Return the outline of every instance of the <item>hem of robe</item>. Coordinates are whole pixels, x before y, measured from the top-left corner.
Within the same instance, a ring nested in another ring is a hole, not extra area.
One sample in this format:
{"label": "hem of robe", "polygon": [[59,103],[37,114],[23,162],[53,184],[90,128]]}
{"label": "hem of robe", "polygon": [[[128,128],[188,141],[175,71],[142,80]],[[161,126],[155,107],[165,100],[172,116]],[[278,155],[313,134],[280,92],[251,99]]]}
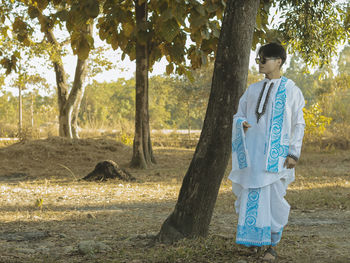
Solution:
{"label": "hem of robe", "polygon": [[[244,225],[240,224],[237,225],[236,243],[249,247],[254,246],[258,247],[271,245],[272,246],[276,246],[280,242],[282,235],[283,230],[288,221],[284,222],[286,223],[279,222],[280,226],[279,227],[270,225],[255,226],[256,218],[254,220],[254,225],[250,225],[245,222]],[[261,187],[258,191],[258,197],[255,201],[255,197],[253,195],[253,200],[251,204],[246,204],[250,209],[248,217],[253,217],[255,212],[257,215],[260,204],[253,203],[259,199]],[[241,191],[247,190],[241,187],[236,188],[233,183],[232,191],[240,200]],[[287,182],[285,178],[281,178],[281,182],[284,189],[283,200],[286,193],[285,191],[288,186]],[[240,206],[243,204],[237,204],[238,200],[236,200],[235,207],[236,213],[240,214]],[[247,220],[247,209],[244,215],[246,220]],[[287,208],[288,212],[289,215],[289,208]],[[249,193],[248,196],[249,199]]]}

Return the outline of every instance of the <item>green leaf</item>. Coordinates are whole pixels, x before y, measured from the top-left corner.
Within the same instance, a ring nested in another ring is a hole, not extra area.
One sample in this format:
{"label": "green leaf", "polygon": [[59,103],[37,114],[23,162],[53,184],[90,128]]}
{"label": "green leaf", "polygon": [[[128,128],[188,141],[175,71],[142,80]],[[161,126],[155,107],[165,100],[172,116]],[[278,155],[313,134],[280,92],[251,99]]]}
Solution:
{"label": "green leaf", "polygon": [[206,2],[206,6],[205,7],[208,13],[212,13],[217,11],[219,8],[219,7],[216,3]]}
{"label": "green leaf", "polygon": [[173,64],[171,63],[167,65],[166,68],[166,73],[169,75],[173,72],[174,68]]}
{"label": "green leaf", "polygon": [[201,35],[203,39],[208,40],[210,37],[210,33],[209,33],[207,28],[202,28],[201,33]]}
{"label": "green leaf", "polygon": [[56,14],[56,18],[57,17],[62,21],[67,21],[69,16],[69,14],[67,10],[60,10],[62,11],[58,11]]}
{"label": "green leaf", "polygon": [[162,22],[168,21],[169,19],[173,18],[172,8],[171,10],[170,8],[166,10],[162,13],[161,14],[161,18]]}
{"label": "green leaf", "polygon": [[99,2],[96,0],[83,0],[86,1],[86,2],[84,6],[84,10],[87,16],[91,18],[96,18],[98,16],[99,12]]}
{"label": "green leaf", "polygon": [[48,5],[48,0],[37,0],[36,3],[37,1],[37,6],[40,10],[44,10]]}
{"label": "green leaf", "polygon": [[256,17],[256,27],[259,29],[263,28],[262,27],[261,16],[259,11]]}
{"label": "green leaf", "polygon": [[204,16],[193,16],[192,14],[190,21],[191,27],[194,29],[202,26],[206,24],[208,20],[208,18]]}
{"label": "green leaf", "polygon": [[84,60],[88,58],[90,50],[90,47],[87,41],[85,40],[83,40],[79,42],[79,47],[78,45],[77,51],[78,57],[82,60]]}
{"label": "green leaf", "polygon": [[200,4],[195,6],[195,10],[202,16],[205,16],[206,14],[206,13],[205,9],[203,5]]}
{"label": "green leaf", "polygon": [[161,36],[168,42],[172,42],[175,37],[176,37],[180,30],[179,26],[176,20],[174,19],[170,19],[161,25],[160,32]]}
{"label": "green leaf", "polygon": [[186,12],[186,6],[182,0],[181,3],[176,6],[175,10],[173,10],[174,14],[174,16],[179,23],[184,26],[187,24],[185,24]]}
{"label": "green leaf", "polygon": [[112,48],[115,50],[117,50],[119,46],[118,43],[117,37],[112,37],[110,41],[111,43]]}
{"label": "green leaf", "polygon": [[40,13],[38,9],[36,7],[32,6],[31,5],[28,9],[28,13],[29,17],[33,19],[34,18],[38,17],[39,13]]}
{"label": "green leaf", "polygon": [[130,37],[133,33],[134,29],[134,25],[130,23],[123,23],[122,26],[124,35],[128,37]]}
{"label": "green leaf", "polygon": [[192,73],[192,71],[188,70],[185,69],[184,72],[186,76],[190,81],[192,84],[195,80],[194,77]]}
{"label": "green leaf", "polygon": [[212,31],[213,36],[217,38],[219,38],[220,34],[220,30],[219,26],[217,22],[211,22],[210,24],[210,28]]}

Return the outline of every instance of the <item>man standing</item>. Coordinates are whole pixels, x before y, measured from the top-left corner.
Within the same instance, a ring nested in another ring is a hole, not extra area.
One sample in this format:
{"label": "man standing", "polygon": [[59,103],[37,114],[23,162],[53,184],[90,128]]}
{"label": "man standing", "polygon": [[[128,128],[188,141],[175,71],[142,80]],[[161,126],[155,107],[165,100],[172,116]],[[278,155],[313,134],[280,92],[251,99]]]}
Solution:
{"label": "man standing", "polygon": [[257,249],[263,246],[268,246],[263,259],[267,261],[273,261],[278,256],[273,248],[280,241],[283,229],[288,221],[290,206],[284,198],[288,184],[294,180],[294,168],[300,156],[305,124],[303,116],[304,98],[300,90],[293,81],[281,76],[280,70],[286,59],[286,51],[280,44],[270,43],[260,47],[256,61],[259,65],[259,72],[265,74],[265,79],[249,86],[240,99],[238,110],[234,118],[232,134],[232,170],[229,177],[233,184],[232,189],[237,198],[235,205],[236,211],[239,215],[237,228],[236,243]]}

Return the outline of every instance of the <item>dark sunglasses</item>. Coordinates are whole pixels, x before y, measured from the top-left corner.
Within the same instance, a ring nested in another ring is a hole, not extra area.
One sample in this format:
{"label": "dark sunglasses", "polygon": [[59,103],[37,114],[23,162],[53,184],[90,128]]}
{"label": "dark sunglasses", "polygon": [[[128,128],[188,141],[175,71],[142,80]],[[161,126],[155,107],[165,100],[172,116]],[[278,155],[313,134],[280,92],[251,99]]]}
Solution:
{"label": "dark sunglasses", "polygon": [[261,58],[255,58],[255,61],[257,64],[262,63],[260,64],[265,64],[268,60],[272,60],[279,59],[279,57],[273,57],[267,58],[263,57]]}

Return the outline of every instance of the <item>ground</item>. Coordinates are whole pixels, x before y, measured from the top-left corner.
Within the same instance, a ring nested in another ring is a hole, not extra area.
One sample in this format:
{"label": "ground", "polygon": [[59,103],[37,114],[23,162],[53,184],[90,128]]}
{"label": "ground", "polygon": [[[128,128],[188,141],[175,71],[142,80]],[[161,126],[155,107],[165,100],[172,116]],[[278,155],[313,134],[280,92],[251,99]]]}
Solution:
{"label": "ground", "polygon": [[[98,139],[69,140],[53,137],[45,140],[27,141],[0,148],[0,262],[160,262],[259,262],[258,256],[252,254],[244,247],[235,245],[234,240],[237,217],[234,211],[234,197],[231,191],[231,185],[227,177],[230,167],[228,167],[221,186],[208,237],[195,239],[183,240],[173,245],[151,244],[152,236],[158,232],[162,223],[173,210],[183,178],[193,154],[194,149],[174,148],[154,148],[157,165],[144,171],[127,168],[132,155],[131,148],[113,140]],[[305,148],[296,172],[296,181],[290,185],[286,198],[292,208],[289,221],[277,250],[280,262],[350,262],[350,150],[329,150],[321,152]],[[115,180],[104,182],[87,182],[78,180],[93,170],[95,165],[102,160],[113,160],[126,169],[136,178],[136,182],[126,182]],[[87,249],[82,248],[85,243],[90,244]]]}

